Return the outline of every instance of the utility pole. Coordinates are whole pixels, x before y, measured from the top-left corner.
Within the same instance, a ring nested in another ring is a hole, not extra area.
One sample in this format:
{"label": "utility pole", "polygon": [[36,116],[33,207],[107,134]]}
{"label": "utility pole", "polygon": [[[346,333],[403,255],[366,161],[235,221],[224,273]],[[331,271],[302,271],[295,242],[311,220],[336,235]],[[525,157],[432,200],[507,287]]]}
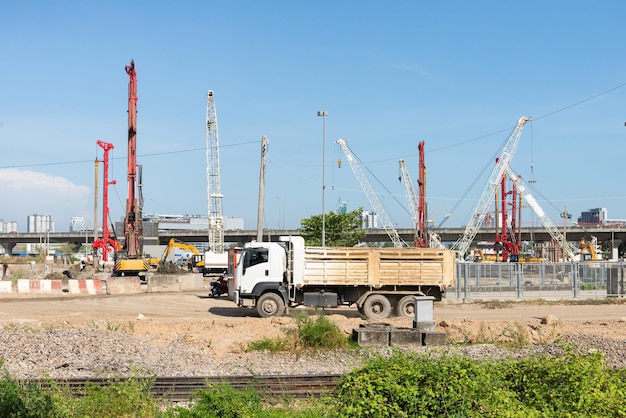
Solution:
{"label": "utility pole", "polygon": [[262,242],[263,227],[264,205],[264,198],[265,176],[266,157],[268,142],[266,136],[262,136],[261,161],[260,175],[259,190],[258,210],[257,229],[257,241]]}
{"label": "utility pole", "polygon": [[[563,236],[565,245],[567,245],[567,239],[566,235],[567,227],[567,220],[571,218],[572,216],[567,210],[567,206],[565,203],[564,208],[564,212],[559,215],[563,218],[564,222],[563,229],[564,229]],[[565,256],[566,250],[567,249],[563,248],[563,260],[565,260]]]}
{"label": "utility pole", "polygon": [[326,118],[328,115],[328,111],[318,111],[317,115],[323,117],[323,147],[322,170],[322,232],[321,243],[322,247],[325,247],[325,169],[326,131]]}

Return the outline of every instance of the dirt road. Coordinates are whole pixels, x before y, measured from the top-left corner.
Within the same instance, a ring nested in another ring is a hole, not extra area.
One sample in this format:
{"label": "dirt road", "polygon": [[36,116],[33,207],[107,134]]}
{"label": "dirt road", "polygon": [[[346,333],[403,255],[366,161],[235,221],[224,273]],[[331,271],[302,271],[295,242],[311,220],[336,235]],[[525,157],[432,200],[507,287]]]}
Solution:
{"label": "dirt road", "polygon": [[[135,334],[146,335],[161,335],[165,341],[181,334],[189,343],[211,348],[216,351],[238,352],[246,342],[266,337],[270,338],[280,335],[286,328],[294,326],[295,321],[289,317],[263,319],[258,317],[254,309],[239,308],[223,297],[218,299],[210,298],[205,292],[159,293],[116,296],[94,296],[51,298],[45,297],[0,299],[0,325],[5,326],[10,323],[28,324],[34,327],[96,327],[114,329],[122,327]],[[508,338],[506,330],[513,326],[526,330],[530,342],[546,342],[546,338],[565,334],[580,333],[626,338],[626,304],[587,305],[511,303],[488,304],[443,302],[435,304],[434,314],[439,330],[446,331],[451,341],[464,341],[469,338],[496,339]],[[325,314],[347,334],[365,322],[353,308],[326,309]],[[412,327],[412,319],[390,318],[384,321],[398,327]],[[315,311],[297,308],[290,311],[291,316],[299,312],[315,313]],[[552,317],[550,324],[542,324],[542,318]]]}
{"label": "dirt road", "polygon": [[[120,321],[135,320],[140,314],[147,318],[158,319],[170,319],[193,318],[198,320],[205,319],[232,319],[257,318],[256,312],[252,309],[238,308],[230,301],[223,297],[216,299],[208,297],[206,293],[146,293],[133,295],[65,297],[58,298],[40,297],[0,299],[0,322],[32,320],[43,321],[67,320],[73,318],[100,320],[105,319]],[[563,321],[593,321],[626,319],[626,304],[584,304],[580,305],[562,304],[503,303],[499,304],[461,303],[435,303],[434,314],[436,320],[456,320],[461,319],[479,321],[518,321],[554,315]],[[326,309],[327,314],[344,316],[348,319],[362,321],[355,309],[350,308]]]}

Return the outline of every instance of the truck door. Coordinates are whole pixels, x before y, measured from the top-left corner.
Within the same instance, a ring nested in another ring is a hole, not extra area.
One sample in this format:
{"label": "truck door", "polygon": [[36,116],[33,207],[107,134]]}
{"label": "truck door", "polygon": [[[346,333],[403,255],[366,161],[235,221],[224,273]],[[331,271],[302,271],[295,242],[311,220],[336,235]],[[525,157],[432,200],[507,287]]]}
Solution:
{"label": "truck door", "polygon": [[269,248],[258,247],[245,249],[243,256],[240,283],[242,293],[251,293],[256,284],[270,279],[270,277]]}

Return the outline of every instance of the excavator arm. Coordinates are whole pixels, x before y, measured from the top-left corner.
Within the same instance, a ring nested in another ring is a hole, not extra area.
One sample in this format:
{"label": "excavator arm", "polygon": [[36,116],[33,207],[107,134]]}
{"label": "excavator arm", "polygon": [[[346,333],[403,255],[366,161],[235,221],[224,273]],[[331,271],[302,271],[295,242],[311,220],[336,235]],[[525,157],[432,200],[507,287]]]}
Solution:
{"label": "excavator arm", "polygon": [[178,248],[187,251],[191,252],[193,255],[193,266],[203,266],[203,256],[199,252],[195,246],[179,241],[174,238],[171,238],[161,258],[160,263],[160,268],[164,267],[165,263],[173,248]]}

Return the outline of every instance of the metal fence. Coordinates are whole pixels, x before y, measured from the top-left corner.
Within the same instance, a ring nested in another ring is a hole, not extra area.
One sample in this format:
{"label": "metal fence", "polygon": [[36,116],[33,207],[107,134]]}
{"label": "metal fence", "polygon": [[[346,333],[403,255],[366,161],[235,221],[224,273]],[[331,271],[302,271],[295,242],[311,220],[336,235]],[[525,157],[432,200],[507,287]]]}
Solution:
{"label": "metal fence", "polygon": [[624,275],[626,267],[626,262],[592,262],[576,263],[572,262],[548,263],[486,263],[458,262],[457,267],[457,279],[455,288],[446,290],[447,299],[521,298],[583,298],[622,297],[626,295],[624,283]]}

